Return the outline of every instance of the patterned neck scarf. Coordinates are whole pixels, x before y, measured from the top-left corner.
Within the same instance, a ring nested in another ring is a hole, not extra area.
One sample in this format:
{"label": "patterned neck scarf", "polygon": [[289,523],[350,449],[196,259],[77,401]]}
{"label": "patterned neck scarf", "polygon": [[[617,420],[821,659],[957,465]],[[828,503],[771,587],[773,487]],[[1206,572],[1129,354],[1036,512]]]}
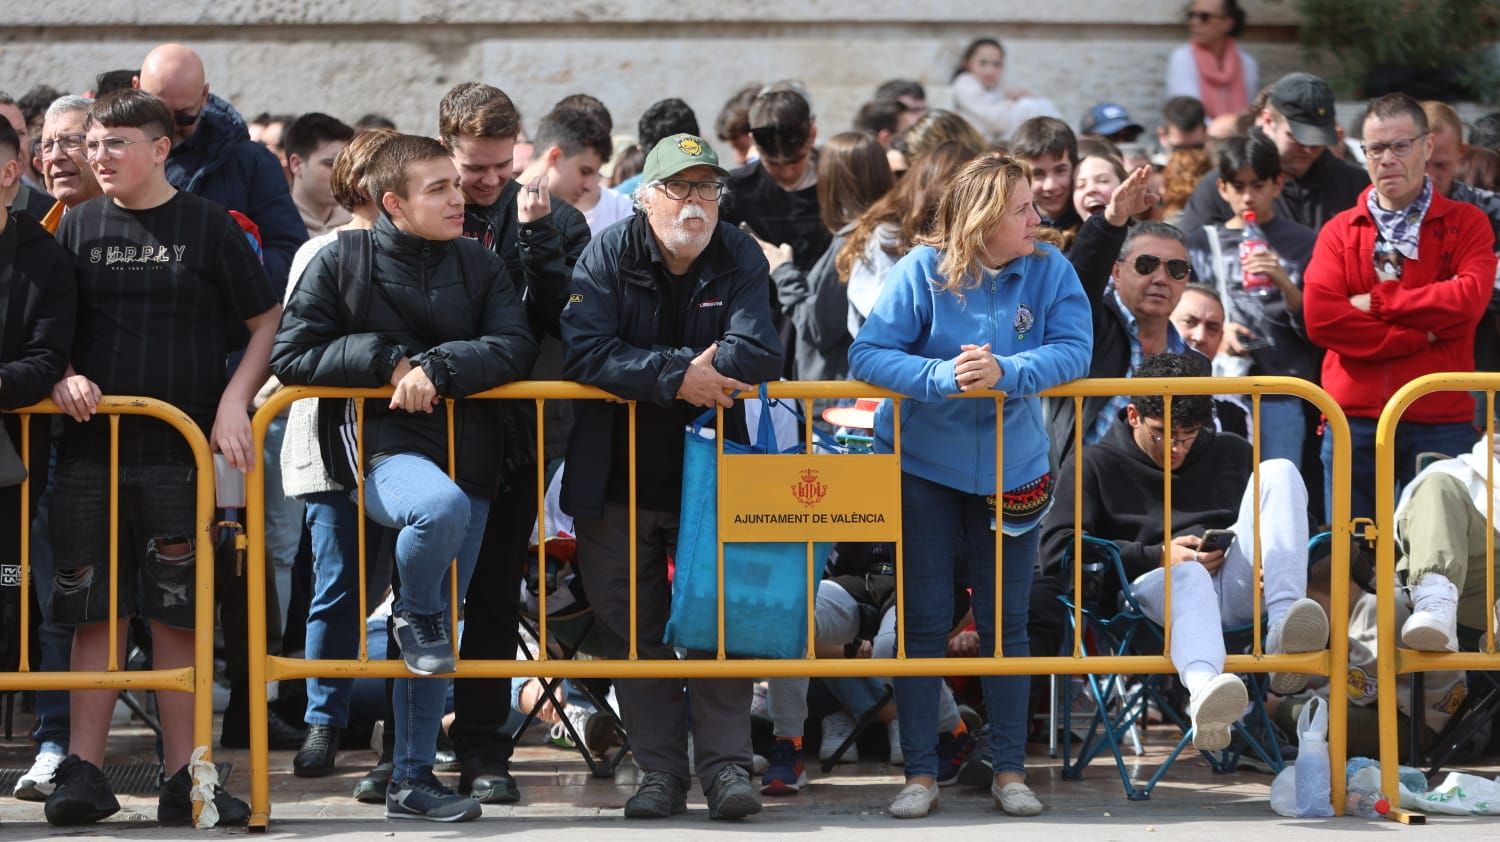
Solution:
{"label": "patterned neck scarf", "polygon": [[1382,259],[1389,263],[1393,251],[1406,259],[1418,260],[1418,243],[1421,224],[1431,203],[1434,191],[1432,179],[1424,177],[1424,186],[1417,199],[1404,209],[1386,210],[1379,205],[1376,190],[1371,190],[1367,196],[1367,206],[1376,223],[1380,239],[1375,248],[1375,258],[1378,272]]}

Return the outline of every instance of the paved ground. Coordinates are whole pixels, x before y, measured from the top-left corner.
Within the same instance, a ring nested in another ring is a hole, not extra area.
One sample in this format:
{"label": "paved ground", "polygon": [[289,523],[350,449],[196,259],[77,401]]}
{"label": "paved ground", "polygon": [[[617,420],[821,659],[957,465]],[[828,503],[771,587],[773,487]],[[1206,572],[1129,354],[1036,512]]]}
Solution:
{"label": "paved ground", "polygon": [[[700,793],[691,795],[688,816],[657,822],[625,822],[620,809],[633,788],[636,773],[627,760],[614,782],[592,778],[578,755],[545,745],[528,744],[520,748],[514,768],[523,790],[523,805],[511,807],[487,806],[480,822],[454,826],[383,820],[379,807],[359,804],[349,797],[351,786],[375,756],[367,751],[343,751],[340,775],[321,779],[299,779],[290,774],[291,752],[272,753],[273,820],[266,839],[379,840],[390,838],[479,838],[591,840],[598,838],[660,842],[665,833],[681,839],[756,837],[787,838],[816,833],[830,839],[953,839],[956,831],[1004,832],[1009,837],[1036,839],[1066,834],[1094,842],[1121,839],[1255,840],[1293,838],[1332,839],[1380,833],[1429,834],[1459,832],[1466,839],[1500,839],[1500,821],[1436,818],[1424,829],[1353,819],[1299,820],[1278,818],[1267,806],[1269,776],[1251,772],[1217,776],[1198,758],[1182,758],[1146,803],[1126,801],[1113,765],[1096,764],[1082,781],[1062,781],[1059,762],[1038,745],[1029,761],[1031,782],[1049,809],[1040,818],[1019,820],[995,812],[986,792],[944,789],[940,810],[925,820],[899,823],[884,812],[900,781],[898,769],[873,762],[842,766],[829,776],[813,771],[813,785],[798,796],[769,800],[763,815],[737,825],[708,821]],[[43,821],[41,805],[17,801],[0,794],[0,840],[90,836],[131,840],[202,839],[204,833],[155,826],[155,797],[122,797],[122,811],[107,822],[82,831],[51,828]],[[138,727],[116,730],[110,763],[149,763],[154,753],[149,732]],[[1167,733],[1159,728],[1148,734],[1147,750],[1131,771],[1137,781],[1148,777],[1164,754]],[[220,749],[215,759],[235,763],[229,787],[242,797],[248,792],[248,753]],[[29,766],[31,746],[23,738],[0,743],[0,769]],[[15,734],[23,736],[30,722],[18,715]],[[1492,777],[1500,768],[1480,767]]]}

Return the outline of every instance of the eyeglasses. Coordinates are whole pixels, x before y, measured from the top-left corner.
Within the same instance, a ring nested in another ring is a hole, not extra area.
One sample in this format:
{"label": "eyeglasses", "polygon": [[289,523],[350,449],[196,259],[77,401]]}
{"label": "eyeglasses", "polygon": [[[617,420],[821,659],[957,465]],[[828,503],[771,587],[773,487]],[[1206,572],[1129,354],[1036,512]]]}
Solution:
{"label": "eyeglasses", "polygon": [[173,111],[173,118],[175,125],[183,127],[188,127],[193,125],[200,119],[202,112],[202,106],[195,112],[188,112],[184,110]]}
{"label": "eyeglasses", "polygon": [[[1171,443],[1172,449],[1188,449],[1194,443],[1200,432],[1198,427],[1184,433],[1172,436]],[[1154,446],[1161,446],[1165,440],[1164,430],[1158,433],[1147,426],[1147,433]]]}
{"label": "eyeglasses", "polygon": [[1398,158],[1406,158],[1415,148],[1415,143],[1428,133],[1423,132],[1410,139],[1400,139],[1385,143],[1376,142],[1360,145],[1367,158],[1372,160],[1379,159],[1386,151],[1390,151]]}
{"label": "eyeglasses", "polygon": [[676,201],[686,200],[695,190],[698,197],[704,201],[713,202],[720,198],[724,190],[724,184],[718,181],[700,181],[671,180],[658,183],[669,199]]}
{"label": "eyeglasses", "polygon": [[1185,20],[1190,23],[1194,22],[1205,23],[1217,18],[1226,16],[1209,12],[1195,11],[1189,11],[1185,13]]}
{"label": "eyeglasses", "polygon": [[61,147],[63,153],[69,155],[77,153],[85,144],[85,135],[81,133],[62,135],[52,139],[45,139],[38,142],[37,147],[41,156],[46,156],[51,154],[54,148]]}
{"label": "eyeglasses", "polygon": [[1189,262],[1182,259],[1165,259],[1151,254],[1141,254],[1136,257],[1133,263],[1135,271],[1141,275],[1149,275],[1153,273],[1164,263],[1168,275],[1174,280],[1180,281],[1187,278],[1191,269]]}
{"label": "eyeglasses", "polygon": [[[96,160],[102,157],[119,157],[124,154],[128,146],[141,142],[117,136],[110,136],[98,141],[86,141],[84,145],[86,152],[84,157],[88,160]],[[145,139],[148,143],[160,139],[164,136],[156,136]]]}

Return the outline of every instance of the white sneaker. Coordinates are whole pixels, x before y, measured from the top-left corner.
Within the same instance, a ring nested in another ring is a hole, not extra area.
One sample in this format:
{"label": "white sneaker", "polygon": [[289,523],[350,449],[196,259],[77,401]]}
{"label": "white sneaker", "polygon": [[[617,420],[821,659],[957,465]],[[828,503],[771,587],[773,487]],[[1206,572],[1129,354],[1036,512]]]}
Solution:
{"label": "white sneaker", "polygon": [[1232,727],[1244,712],[1248,702],[1248,693],[1240,677],[1230,673],[1222,673],[1212,679],[1191,697],[1189,711],[1193,728],[1192,742],[1195,749],[1203,751],[1217,751],[1227,748],[1230,742]]}
{"label": "white sneaker", "polygon": [[900,735],[899,718],[893,718],[887,725],[888,738],[890,749],[889,764],[899,766],[904,765],[904,753],[901,746]]}
{"label": "white sneaker", "polygon": [[[1265,652],[1269,655],[1303,653],[1323,650],[1327,645],[1329,636],[1329,624],[1326,614],[1320,605],[1312,599],[1302,598],[1293,603],[1281,620],[1271,628],[1267,636]],[[1299,692],[1307,686],[1308,675],[1299,673],[1272,673],[1269,680],[1271,692],[1285,696]]]}
{"label": "white sneaker", "polygon": [[[847,712],[840,710],[823,718],[821,726],[821,742],[819,750],[819,761],[828,761],[848,737],[854,732],[855,722]],[[851,745],[838,761],[842,764],[858,763],[859,759],[857,745]]]}
{"label": "white sneaker", "polygon": [[[579,705],[565,704],[564,709],[564,715],[571,724],[579,740],[583,740],[588,720],[595,712],[592,708]],[[561,721],[552,726],[549,735],[549,742],[558,747],[565,748],[574,748],[577,744]],[[585,742],[584,749],[588,748]]]}
{"label": "white sneaker", "polygon": [[930,787],[914,782],[904,787],[890,805],[889,812],[894,818],[921,818],[929,814],[937,805],[940,789],[935,784]]}
{"label": "white sneaker", "polygon": [[1421,651],[1457,651],[1456,618],[1458,591],[1455,584],[1441,574],[1428,572],[1410,591],[1414,605],[1413,612],[1403,625],[1401,636],[1402,643],[1408,648]]}
{"label": "white sneaker", "polygon": [[53,778],[57,768],[64,758],[64,754],[48,751],[37,754],[31,768],[18,779],[13,792],[15,798],[26,801],[44,802],[55,789]]}

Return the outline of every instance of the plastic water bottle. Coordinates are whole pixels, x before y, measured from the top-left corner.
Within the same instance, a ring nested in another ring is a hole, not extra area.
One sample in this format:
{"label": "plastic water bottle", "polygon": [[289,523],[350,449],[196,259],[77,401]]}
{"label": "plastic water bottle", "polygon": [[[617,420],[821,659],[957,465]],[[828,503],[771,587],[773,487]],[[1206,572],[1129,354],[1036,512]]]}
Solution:
{"label": "plastic water bottle", "polygon": [[1268,295],[1275,287],[1275,283],[1269,275],[1263,272],[1253,272],[1246,268],[1249,259],[1255,252],[1269,249],[1269,244],[1262,229],[1258,224],[1255,212],[1247,209],[1242,213],[1245,225],[1243,238],[1238,247],[1238,255],[1242,270],[1242,286],[1247,293],[1263,296]]}
{"label": "plastic water bottle", "polygon": [[1345,810],[1345,816],[1357,816],[1365,818],[1380,818],[1386,815],[1390,809],[1390,802],[1382,794],[1351,789],[1347,792]]}

